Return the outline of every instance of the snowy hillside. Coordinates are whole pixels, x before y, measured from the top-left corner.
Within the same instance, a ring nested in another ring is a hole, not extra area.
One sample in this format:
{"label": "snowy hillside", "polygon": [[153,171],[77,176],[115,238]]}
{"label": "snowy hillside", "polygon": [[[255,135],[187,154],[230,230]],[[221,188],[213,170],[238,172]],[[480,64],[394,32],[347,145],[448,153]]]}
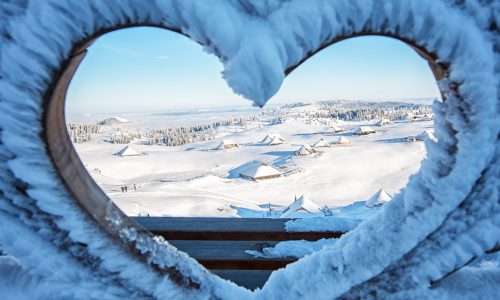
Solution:
{"label": "snowy hillside", "polygon": [[[383,106],[376,104],[330,103],[320,102],[306,105],[288,105],[261,113],[241,120],[234,116],[235,123],[222,123],[218,126],[208,126],[211,136],[204,141],[187,142],[180,146],[150,145],[144,142],[143,129],[117,131],[113,129],[94,134],[91,141],[75,144],[77,150],[90,173],[107,194],[129,215],[172,216],[261,217],[279,217],[295,197],[303,195],[324,210],[292,214],[291,217],[307,217],[324,216],[328,210],[349,205],[358,201],[368,201],[373,194],[382,189],[393,195],[406,184],[409,176],[418,170],[420,162],[425,157],[425,143],[409,138],[417,136],[426,130],[432,130],[432,121],[421,117],[430,110],[426,106],[394,104]],[[112,156],[123,149],[124,145],[110,143],[109,135],[125,134],[136,137],[130,140],[135,152],[144,155]],[[393,119],[390,124],[377,125],[382,117]],[[376,132],[359,135],[360,128],[370,128]],[[248,167],[253,161],[264,165],[249,171]],[[197,131],[188,128],[179,132],[186,135]],[[409,112],[418,117],[408,119]],[[197,118],[196,113],[185,116]],[[121,191],[124,186],[128,187],[126,193]],[[332,114],[343,119],[331,118]]]}

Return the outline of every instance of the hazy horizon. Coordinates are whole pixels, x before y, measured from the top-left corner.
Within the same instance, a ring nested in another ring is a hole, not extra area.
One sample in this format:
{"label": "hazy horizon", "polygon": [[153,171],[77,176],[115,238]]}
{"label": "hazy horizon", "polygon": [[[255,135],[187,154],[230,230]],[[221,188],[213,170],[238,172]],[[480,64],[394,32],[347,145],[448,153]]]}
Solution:
{"label": "hazy horizon", "polygon": [[137,109],[129,110],[125,110],[95,111],[65,112],[66,115],[100,115],[123,114],[145,114],[166,113],[204,111],[220,111],[225,110],[229,111],[232,110],[236,111],[241,110],[241,111],[254,110],[264,110],[269,108],[273,108],[285,105],[290,105],[302,103],[305,104],[313,104],[319,102],[337,101],[362,102],[377,102],[384,103],[384,102],[424,104],[431,105],[435,98],[427,97],[426,98],[414,99],[379,99],[375,100],[365,99],[354,100],[340,99],[317,100],[305,101],[294,101],[278,103],[268,103],[262,108],[250,105],[224,105],[218,106],[182,107],[176,107],[152,109],[147,108],[144,110]]}

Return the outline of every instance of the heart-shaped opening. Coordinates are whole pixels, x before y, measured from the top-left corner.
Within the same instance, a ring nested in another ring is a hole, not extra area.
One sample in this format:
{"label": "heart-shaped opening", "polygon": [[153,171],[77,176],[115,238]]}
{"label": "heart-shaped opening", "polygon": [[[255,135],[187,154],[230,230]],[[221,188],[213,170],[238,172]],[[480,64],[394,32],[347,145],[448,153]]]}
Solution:
{"label": "heart-shaped opening", "polygon": [[[178,34],[155,28],[134,28],[109,33],[92,44],[71,83],[66,100],[69,112],[66,116],[70,136],[87,170],[102,189],[126,215],[136,217],[138,222],[166,238],[173,245],[191,255],[215,273],[250,288],[261,287],[272,270],[321,248],[326,242],[278,242],[284,240],[329,238],[352,229],[361,221],[379,211],[384,202],[405,185],[409,175],[416,172],[425,152],[423,141],[433,126],[431,102],[439,93],[427,64],[402,42],[386,37],[360,37],[341,42],[321,52],[288,77],[281,90],[270,101],[270,108],[260,109],[241,106],[214,108],[216,104],[247,103],[232,94],[218,75],[221,70],[215,58],[207,60],[200,47]],[[215,222],[229,226],[244,226],[247,231],[239,242],[237,232],[226,232],[218,225],[219,232],[199,232]],[[158,218],[153,217],[219,217],[258,218],[262,220]],[[265,232],[269,219],[273,219],[272,226],[282,225],[283,232]],[[262,163],[276,174],[256,175]],[[164,101],[171,107],[161,107]]]}
{"label": "heart-shaped opening", "polygon": [[[498,125],[498,90],[494,35],[498,28],[494,13],[494,4],[470,5],[447,1],[384,1],[383,5],[354,0],[310,3],[301,1],[249,3],[239,1],[221,3],[215,11],[212,4],[194,5],[189,1],[44,1],[8,1],[0,5],[0,78],[1,90],[0,147],[1,251],[15,255],[36,279],[29,282],[43,282],[61,298],[91,298],[101,292],[116,298],[131,295],[147,298],[256,298],[308,298],[325,299],[341,296],[349,298],[420,296],[424,298],[446,295],[453,289],[428,289],[476,256],[498,245]],[[146,231],[121,213],[88,175],[70,143],[64,122],[64,94],[84,48],[90,34],[94,37],[124,27],[149,24],[189,34],[221,58],[225,65],[225,77],[234,90],[262,105],[277,91],[285,75],[319,50],[343,39],[366,34],[381,34],[395,37],[412,45],[431,61],[431,66],[447,100],[437,107],[439,143],[429,149],[429,157],[423,164],[420,172],[411,178],[407,188],[382,209],[383,213],[368,220],[340,239],[336,244],[273,273],[263,289],[253,293],[212,276],[196,262]],[[454,293],[462,295],[467,290],[461,288]]]}

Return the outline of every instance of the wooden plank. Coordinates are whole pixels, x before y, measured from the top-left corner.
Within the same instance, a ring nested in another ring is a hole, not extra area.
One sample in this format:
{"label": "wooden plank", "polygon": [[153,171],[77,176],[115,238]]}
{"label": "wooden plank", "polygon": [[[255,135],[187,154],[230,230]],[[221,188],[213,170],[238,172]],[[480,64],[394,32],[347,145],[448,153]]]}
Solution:
{"label": "wooden plank", "polygon": [[289,263],[296,261],[296,258],[259,258],[249,254],[245,253],[245,250],[261,250],[265,247],[271,247],[279,243],[275,241],[262,241],[258,242],[252,241],[197,241],[171,240],[170,243],[180,250],[188,254],[199,262],[208,269],[233,270],[274,270],[285,267]]}
{"label": "wooden plank", "polygon": [[192,257],[198,260],[209,259],[224,259],[229,260],[234,259],[243,260],[245,259],[254,261],[255,257],[246,253],[245,250],[253,250],[262,251],[263,248],[275,246],[278,242],[276,241],[228,241],[194,240],[193,241],[187,240],[169,240],[168,242],[181,251],[188,253]]}
{"label": "wooden plank", "polygon": [[263,232],[285,232],[285,223],[291,219],[252,218],[225,218],[203,217],[133,217],[134,220],[141,225],[151,231],[192,231],[215,232],[252,232],[256,231]]}
{"label": "wooden plank", "polygon": [[211,270],[211,272],[222,278],[229,280],[239,285],[247,288],[251,290],[262,287],[268,279],[270,275],[273,271],[271,270]]}
{"label": "wooden plank", "polygon": [[162,236],[169,240],[210,240],[253,241],[272,240],[276,241],[297,240],[303,240],[314,241],[323,238],[339,238],[344,232],[286,232],[284,223],[291,219],[244,218],[186,218],[182,217],[178,218],[164,217],[134,217],[133,219],[142,226],[154,234]]}
{"label": "wooden plank", "polygon": [[281,241],[301,239],[308,240],[317,240],[323,238],[340,237],[343,232],[286,232],[284,223],[291,219],[237,218],[197,218],[149,217],[135,217],[134,220],[146,229],[155,234],[163,236],[173,245],[197,260],[208,269],[215,270],[275,270],[284,267],[288,264],[297,260],[296,258],[281,258],[277,259],[257,258],[244,252],[246,250],[261,250],[266,247],[271,247]]}
{"label": "wooden plank", "polygon": [[200,259],[197,261],[207,269],[230,270],[276,270],[284,267],[288,264],[297,261],[297,259],[289,258],[291,259],[276,259],[256,258],[254,259],[233,259],[229,260],[225,259]]}
{"label": "wooden plank", "polygon": [[284,232],[220,232],[222,233],[214,232],[187,232],[179,231],[175,232],[161,231],[152,231],[153,234],[161,236],[168,240],[217,240],[240,241],[251,241],[272,240],[276,241],[299,240],[315,241],[324,238],[338,238],[344,233],[340,232],[292,232],[288,233]]}

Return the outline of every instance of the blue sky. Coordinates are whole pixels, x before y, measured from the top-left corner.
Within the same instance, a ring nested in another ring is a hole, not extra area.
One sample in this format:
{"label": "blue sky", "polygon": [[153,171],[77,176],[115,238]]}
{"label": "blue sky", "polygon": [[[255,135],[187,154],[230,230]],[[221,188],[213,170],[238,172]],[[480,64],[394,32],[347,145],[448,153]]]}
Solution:
{"label": "blue sky", "polygon": [[[88,53],[75,75],[70,85],[66,102],[68,113],[115,112],[148,111],[175,109],[238,106],[250,106],[251,102],[233,93],[221,76],[222,66],[216,57],[203,51],[200,45],[179,34],[162,29],[143,27],[115,31],[102,36],[90,47]],[[324,49],[299,67],[286,78],[279,92],[270,100],[270,104],[293,102],[342,99],[357,100],[389,100],[439,97],[439,92],[431,71],[426,62],[404,43],[390,38],[380,37],[360,37],[343,41]]]}

